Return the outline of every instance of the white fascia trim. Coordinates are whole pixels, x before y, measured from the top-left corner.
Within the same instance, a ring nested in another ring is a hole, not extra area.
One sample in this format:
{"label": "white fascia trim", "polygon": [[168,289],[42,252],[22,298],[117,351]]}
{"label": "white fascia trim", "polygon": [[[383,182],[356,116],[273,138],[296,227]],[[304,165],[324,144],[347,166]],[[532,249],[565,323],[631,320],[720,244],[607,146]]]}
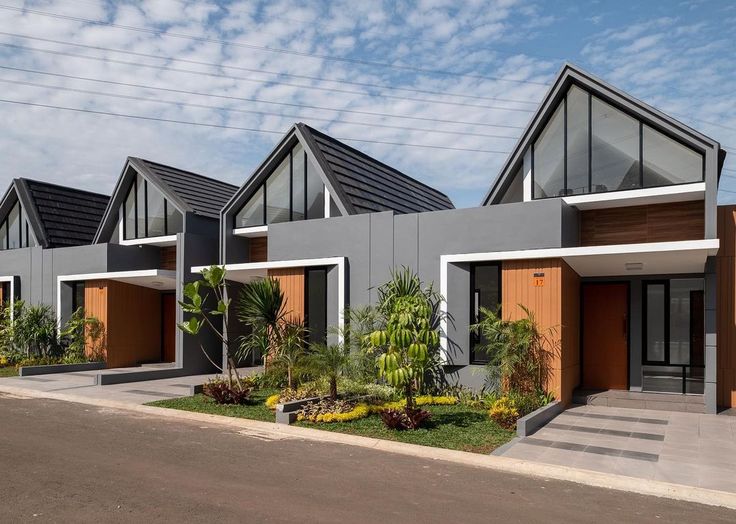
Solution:
{"label": "white fascia trim", "polygon": [[444,299],[440,304],[441,318],[441,336],[440,341],[442,362],[448,362],[447,353],[447,330],[448,326],[447,317],[448,310],[447,303],[447,295],[448,291],[447,274],[448,264],[454,263],[535,259],[558,258],[565,258],[581,256],[630,254],[658,252],[707,251],[709,255],[715,255],[719,247],[719,239],[706,239],[700,240],[648,243],[594,246],[563,248],[553,248],[477,253],[449,254],[440,256],[440,291]]}
{"label": "white fascia trim", "polygon": [[325,184],[324,197],[324,217],[329,219],[330,215],[330,193],[329,189]]}
{"label": "white fascia trim", "polygon": [[11,322],[14,318],[14,307],[16,299],[15,298],[15,276],[0,276],[0,282],[9,282],[10,304],[10,316]]}
{"label": "white fascia trim", "polygon": [[177,235],[165,235],[167,236],[149,237],[145,238],[124,240],[120,239],[120,244],[125,246],[138,245],[165,244],[169,245],[176,244]]}
{"label": "white fascia trim", "polygon": [[268,228],[267,224],[262,226],[247,227],[237,228],[233,229],[233,236],[256,237],[267,236]]}
{"label": "white fascia trim", "polygon": [[647,198],[666,197],[675,195],[704,194],[706,189],[705,181],[696,183],[675,185],[669,186],[637,189],[633,189],[624,191],[614,191],[570,196],[561,198],[564,202],[570,205],[582,205],[603,202],[612,202]]}
{"label": "white fascia trim", "polygon": [[61,284],[64,282],[124,278],[147,277],[156,277],[158,276],[176,279],[176,271],[157,269],[149,269],[145,270],[140,270],[81,274],[57,275],[56,298],[57,325],[61,326]]}
{"label": "white fascia trim", "polygon": [[[334,266],[338,266],[338,325],[339,331],[338,342],[343,344],[344,315],[346,291],[345,287],[346,277],[346,261],[345,257],[329,257],[325,258],[274,261],[248,263],[226,264],[224,267],[226,271],[291,268],[297,267]],[[191,268],[191,273],[200,273],[211,266],[196,266]]]}

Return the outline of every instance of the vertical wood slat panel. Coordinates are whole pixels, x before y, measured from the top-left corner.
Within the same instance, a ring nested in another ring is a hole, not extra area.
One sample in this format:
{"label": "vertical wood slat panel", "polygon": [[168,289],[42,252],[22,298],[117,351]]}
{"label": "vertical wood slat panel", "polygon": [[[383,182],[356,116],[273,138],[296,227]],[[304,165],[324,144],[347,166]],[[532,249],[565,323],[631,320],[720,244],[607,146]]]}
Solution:
{"label": "vertical wood slat panel", "polygon": [[268,270],[268,276],[278,280],[282,291],[286,300],[286,309],[291,320],[295,322],[303,322],[305,315],[305,272],[303,267],[293,268],[272,269]]}
{"label": "vertical wood slat panel", "polygon": [[177,256],[176,246],[168,246],[160,248],[160,269],[176,271],[176,254]]}
{"label": "vertical wood slat panel", "polygon": [[267,237],[256,237],[248,239],[249,245],[248,247],[249,251],[249,262],[263,262],[267,261]]}
{"label": "vertical wood slat panel", "polygon": [[716,260],[717,296],[716,300],[717,336],[716,340],[717,346],[717,405],[730,408],[736,406],[736,206],[719,206],[718,211],[718,221],[717,226],[720,245]]}
{"label": "vertical wood slat panel", "polygon": [[161,295],[157,290],[109,280],[86,281],[85,288],[85,311],[102,321],[106,330],[106,359],[108,367],[125,367],[147,362],[156,362],[161,360]]}

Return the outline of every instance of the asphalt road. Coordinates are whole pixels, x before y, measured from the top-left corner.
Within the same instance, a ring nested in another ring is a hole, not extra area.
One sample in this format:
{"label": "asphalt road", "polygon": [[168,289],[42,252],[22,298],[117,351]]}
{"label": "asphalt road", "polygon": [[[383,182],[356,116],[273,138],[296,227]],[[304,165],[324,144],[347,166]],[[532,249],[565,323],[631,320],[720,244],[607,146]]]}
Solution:
{"label": "asphalt road", "polygon": [[545,481],[431,460],[424,460],[361,448],[299,440],[270,440],[244,435],[231,428],[206,427],[190,422],[162,420],[146,415],[49,400],[13,398],[0,394],[0,523],[31,522],[314,522],[365,523],[414,522],[429,523],[514,522],[594,522],[598,524],[630,522],[734,522],[736,514],[729,510],[636,495],[556,481]]}

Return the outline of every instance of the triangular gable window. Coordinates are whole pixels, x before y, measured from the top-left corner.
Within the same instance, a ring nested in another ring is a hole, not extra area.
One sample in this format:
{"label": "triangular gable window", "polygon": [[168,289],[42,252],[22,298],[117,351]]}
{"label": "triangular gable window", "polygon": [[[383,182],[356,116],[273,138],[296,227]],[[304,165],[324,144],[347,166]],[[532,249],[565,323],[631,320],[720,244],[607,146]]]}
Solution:
{"label": "triangular gable window", "polygon": [[0,250],[16,249],[26,247],[34,247],[36,244],[27,219],[23,211],[20,201],[16,201],[6,217],[0,223]]}
{"label": "triangular gable window", "polygon": [[129,240],[173,235],[183,231],[183,216],[163,195],[159,190],[140,175],[136,173],[125,199],[122,210],[123,222],[123,239]]}
{"label": "triangular gable window", "polygon": [[260,184],[251,197],[235,215],[235,228],[255,227],[276,223],[325,217],[324,185],[319,175],[308,159],[306,152],[298,142],[266,179]]}
{"label": "triangular gable window", "polygon": [[700,182],[704,180],[704,158],[702,154],[680,143],[577,86],[572,86],[532,146],[533,199],[664,186]]}

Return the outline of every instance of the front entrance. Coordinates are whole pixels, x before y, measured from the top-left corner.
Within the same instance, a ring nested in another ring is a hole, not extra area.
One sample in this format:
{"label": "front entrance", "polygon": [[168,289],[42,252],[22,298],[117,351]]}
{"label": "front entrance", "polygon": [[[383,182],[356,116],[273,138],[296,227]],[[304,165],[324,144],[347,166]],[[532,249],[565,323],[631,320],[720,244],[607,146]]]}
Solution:
{"label": "front entrance", "polygon": [[161,295],[162,307],[162,311],[161,315],[162,321],[162,362],[170,363],[175,361],[175,352],[176,322],[176,307],[177,305],[175,293],[165,293]]}
{"label": "front entrance", "polygon": [[628,389],[628,349],[629,287],[627,283],[585,283],[582,287],[582,323],[583,327],[582,348],[582,388],[587,389]]}

